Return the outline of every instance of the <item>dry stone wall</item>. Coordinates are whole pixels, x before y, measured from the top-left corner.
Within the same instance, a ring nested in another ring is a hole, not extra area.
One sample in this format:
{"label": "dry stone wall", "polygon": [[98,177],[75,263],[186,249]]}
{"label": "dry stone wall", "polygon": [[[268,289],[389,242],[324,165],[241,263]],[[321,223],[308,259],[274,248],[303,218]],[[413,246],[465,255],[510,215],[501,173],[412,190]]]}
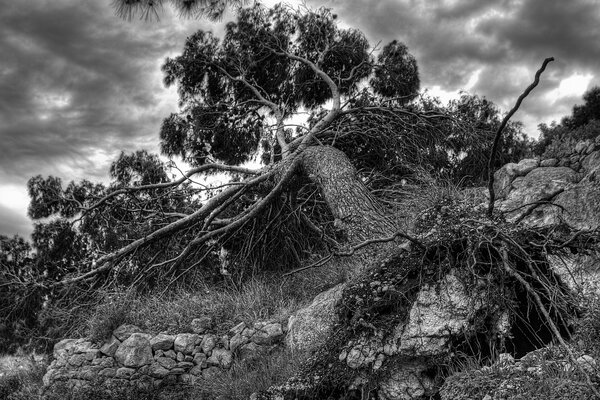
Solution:
{"label": "dry stone wall", "polygon": [[44,385],[48,387],[60,382],[72,387],[91,384],[91,382],[123,385],[128,384],[147,389],[180,383],[185,384],[198,384],[204,379],[210,379],[230,368],[235,358],[243,359],[251,358],[272,350],[280,344],[284,337],[284,326],[277,322],[256,322],[251,327],[242,322],[230,330],[227,334],[219,336],[213,333],[206,333],[207,321],[200,319],[192,321],[193,330],[198,333],[186,333],[174,334],[160,333],[156,335],[145,333],[138,327],[133,325],[122,325],[114,331],[110,339],[99,345],[85,339],[65,339],[54,346],[54,358],[44,378]]}
{"label": "dry stone wall", "polygon": [[534,226],[546,226],[564,222],[576,229],[596,229],[600,224],[600,136],[595,141],[587,140],[578,143],[572,154],[560,159],[524,159],[517,164],[509,162],[495,173],[494,189],[498,200],[496,204],[498,209],[504,213],[507,219],[512,222],[522,222]]}

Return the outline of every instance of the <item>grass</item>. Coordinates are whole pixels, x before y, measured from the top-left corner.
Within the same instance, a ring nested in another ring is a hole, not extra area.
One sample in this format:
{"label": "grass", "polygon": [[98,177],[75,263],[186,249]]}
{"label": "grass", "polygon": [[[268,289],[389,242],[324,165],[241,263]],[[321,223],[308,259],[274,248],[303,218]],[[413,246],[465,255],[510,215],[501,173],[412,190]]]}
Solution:
{"label": "grass", "polygon": [[124,323],[133,324],[151,333],[166,332],[173,333],[190,332],[192,319],[207,316],[211,318],[213,331],[223,333],[240,322],[252,323],[258,320],[285,320],[300,307],[310,302],[316,294],[340,282],[343,274],[334,268],[326,268],[309,271],[282,280],[270,276],[256,277],[246,282],[239,288],[232,285],[218,287],[202,284],[193,292],[181,289],[176,289],[167,293],[156,292],[140,295],[127,290],[104,292],[92,315],[81,315],[81,321],[87,321],[84,334],[95,341],[100,341],[109,337],[114,329]]}
{"label": "grass", "polygon": [[42,385],[42,378],[46,370],[46,365],[44,361],[36,361],[33,356],[27,357],[24,356],[4,355],[0,357],[0,399],[5,400],[31,400],[40,398]]}

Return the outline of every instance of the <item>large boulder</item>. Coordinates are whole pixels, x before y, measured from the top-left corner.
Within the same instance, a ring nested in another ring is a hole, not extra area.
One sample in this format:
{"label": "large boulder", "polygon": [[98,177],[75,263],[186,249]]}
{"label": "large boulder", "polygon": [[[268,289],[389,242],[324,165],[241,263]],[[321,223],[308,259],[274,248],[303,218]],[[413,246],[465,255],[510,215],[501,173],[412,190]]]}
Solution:
{"label": "large boulder", "polygon": [[300,310],[295,314],[289,318],[286,339],[286,343],[289,348],[296,351],[309,351],[317,348],[322,345],[330,334],[333,327],[338,321],[335,308],[342,296],[344,285],[340,284],[316,296],[310,305]]}
{"label": "large boulder", "polygon": [[[537,227],[553,225],[564,222],[575,229],[594,229],[600,226],[600,150],[592,151],[593,147],[587,142],[580,146],[584,154],[578,155],[580,167],[577,172],[573,169],[565,166],[552,167],[546,165],[556,165],[552,160],[543,160],[539,166],[520,176],[515,171],[516,164],[507,164],[495,173],[496,183],[495,188],[498,200],[497,209],[504,213],[508,221],[515,222],[522,222],[528,225]],[[522,168],[520,174],[529,168]]]}
{"label": "large boulder", "polygon": [[122,366],[130,368],[137,368],[151,363],[153,359],[151,344],[146,335],[138,333],[133,333],[124,341],[120,344],[114,356],[115,360]]}

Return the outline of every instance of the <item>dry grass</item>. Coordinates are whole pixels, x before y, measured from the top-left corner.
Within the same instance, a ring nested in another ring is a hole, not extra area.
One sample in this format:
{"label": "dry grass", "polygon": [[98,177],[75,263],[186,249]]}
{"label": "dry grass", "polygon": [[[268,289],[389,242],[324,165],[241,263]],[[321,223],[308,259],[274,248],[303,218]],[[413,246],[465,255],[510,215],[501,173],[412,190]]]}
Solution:
{"label": "dry grass", "polygon": [[191,321],[195,318],[206,316],[211,318],[213,330],[223,333],[240,322],[252,323],[258,320],[284,320],[300,307],[311,301],[316,294],[340,282],[344,273],[333,268],[326,268],[310,271],[283,279],[273,275],[254,278],[244,283],[241,287],[229,286],[216,287],[203,284],[194,291],[178,289],[165,293],[156,292],[140,295],[127,290],[104,292],[91,317],[87,314],[81,316],[81,321],[87,321],[87,336],[96,341],[106,339],[115,328],[124,323],[134,324],[150,332],[164,332],[178,333],[191,331]]}

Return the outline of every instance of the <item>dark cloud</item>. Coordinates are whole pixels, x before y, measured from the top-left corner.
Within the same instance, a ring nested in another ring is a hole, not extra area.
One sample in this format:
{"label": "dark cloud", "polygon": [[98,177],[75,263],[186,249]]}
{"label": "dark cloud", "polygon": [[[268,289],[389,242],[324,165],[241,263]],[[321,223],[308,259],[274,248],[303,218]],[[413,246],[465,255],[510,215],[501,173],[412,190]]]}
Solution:
{"label": "dark cloud", "polygon": [[574,103],[581,102],[580,97],[564,97],[554,102],[549,95],[565,79],[575,74],[593,74],[589,87],[600,84],[600,2],[593,0],[554,1],[540,0],[434,0],[430,1],[404,0],[381,0],[375,3],[362,0],[330,0],[327,4],[345,20],[365,31],[371,41],[399,39],[407,44],[419,63],[423,88],[438,86],[449,92],[464,89],[475,72],[479,71],[479,79],[469,91],[485,96],[507,110],[530,82],[545,57],[552,56],[556,58],[542,77],[542,81],[535,91],[523,104],[516,117],[526,121],[527,133],[534,135],[537,122],[549,122],[570,111]]}
{"label": "dark cloud", "polygon": [[[126,22],[116,18],[108,2],[57,0],[50,2],[25,0],[3,4],[0,23],[0,234],[27,233],[26,204],[25,185],[28,178],[38,174],[59,176],[65,181],[83,178],[105,180],[109,164],[120,152],[143,148],[156,152],[158,130],[163,117],[176,109],[176,95],[162,86],[160,67],[165,57],[176,55],[182,47],[185,37],[201,27],[222,31],[222,24],[211,25],[204,21],[183,21],[167,11],[160,22]],[[310,1],[313,6],[325,5],[333,8],[342,23],[363,30],[373,44],[397,39],[406,43],[418,61],[423,89],[437,87],[448,93],[466,88],[493,101],[506,111],[511,107],[545,57],[556,57],[537,88],[523,104],[515,118],[524,121],[530,134],[535,134],[535,125],[566,115],[580,99],[571,93],[556,95],[556,90],[566,78],[579,74],[591,76],[590,85],[600,85],[600,3],[596,0],[551,1],[543,0],[348,0]]]}
{"label": "dark cloud", "polygon": [[59,176],[65,181],[81,179],[105,180],[110,162],[121,152],[142,148],[157,152],[159,126],[163,118],[176,109],[176,100],[166,101],[169,92],[163,87],[160,67],[165,57],[174,55],[182,48],[185,37],[200,27],[202,23],[179,21],[167,12],[160,22],[145,23],[141,21],[126,22],[115,17],[108,2],[84,2],[64,1],[40,2],[30,0],[4,5],[0,18],[0,189],[5,200],[0,199],[0,234],[28,234],[32,228],[25,215],[26,205],[15,206],[10,196],[24,197],[15,188],[25,191],[27,179],[38,174]]}

